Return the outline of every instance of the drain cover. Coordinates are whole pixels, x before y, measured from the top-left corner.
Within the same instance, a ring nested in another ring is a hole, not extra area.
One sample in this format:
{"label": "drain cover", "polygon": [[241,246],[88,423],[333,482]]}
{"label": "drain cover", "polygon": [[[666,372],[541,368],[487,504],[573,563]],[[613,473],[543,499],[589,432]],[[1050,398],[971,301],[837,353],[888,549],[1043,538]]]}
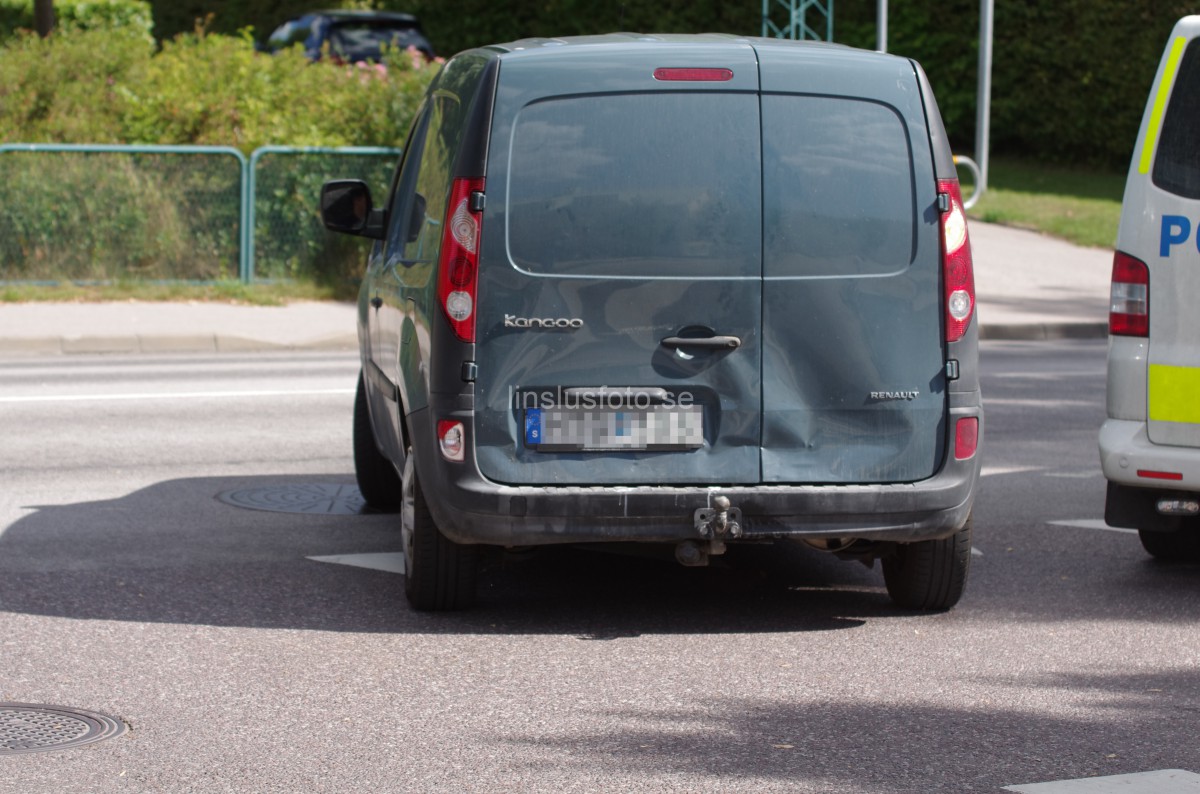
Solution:
{"label": "drain cover", "polygon": [[0,702],[0,755],[58,750],[92,743],[118,736],[125,732],[127,726],[119,720],[97,713],[63,707]]}
{"label": "drain cover", "polygon": [[250,509],[277,512],[340,515],[356,515],[364,512],[365,502],[358,488],[353,485],[323,484],[292,484],[229,491],[219,494],[219,500],[234,506]]}

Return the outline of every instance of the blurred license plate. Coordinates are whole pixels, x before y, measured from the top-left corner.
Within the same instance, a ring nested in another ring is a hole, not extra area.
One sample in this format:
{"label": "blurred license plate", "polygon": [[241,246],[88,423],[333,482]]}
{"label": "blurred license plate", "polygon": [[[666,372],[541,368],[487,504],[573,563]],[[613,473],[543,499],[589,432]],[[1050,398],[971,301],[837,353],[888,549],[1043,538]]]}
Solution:
{"label": "blurred license plate", "polygon": [[571,409],[549,408],[527,409],[525,413],[525,441],[527,447],[543,451],[579,450],[584,451],[661,450],[700,448],[704,442],[702,405],[687,406],[661,406],[642,409]]}

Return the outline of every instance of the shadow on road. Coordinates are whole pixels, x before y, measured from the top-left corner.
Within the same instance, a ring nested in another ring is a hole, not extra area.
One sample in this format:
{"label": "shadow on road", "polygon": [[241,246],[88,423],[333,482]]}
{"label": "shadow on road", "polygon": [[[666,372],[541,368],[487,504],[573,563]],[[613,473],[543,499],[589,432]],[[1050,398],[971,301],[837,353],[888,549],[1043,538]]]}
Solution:
{"label": "shadow on road", "polygon": [[535,554],[495,554],[482,573],[479,607],[464,613],[431,615],[412,612],[404,599],[401,575],[313,561],[308,557],[401,551],[396,516],[296,514],[243,509],[217,499],[228,491],[292,484],[346,483],[345,474],[333,477],[196,478],[165,481],[113,500],[39,507],[0,533],[0,610],[77,619],[359,632],[566,634],[593,641],[662,633],[789,632],[854,628],[869,618],[894,614],[883,591],[880,573],[805,549],[749,548],[708,569],[686,569],[671,561],[566,548],[543,549]]}

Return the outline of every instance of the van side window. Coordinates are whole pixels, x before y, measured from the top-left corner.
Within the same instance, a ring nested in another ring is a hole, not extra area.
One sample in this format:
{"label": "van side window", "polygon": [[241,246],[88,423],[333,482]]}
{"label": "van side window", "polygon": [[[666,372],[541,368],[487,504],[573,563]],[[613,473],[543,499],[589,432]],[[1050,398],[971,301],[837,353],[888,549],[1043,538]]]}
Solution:
{"label": "van side window", "polygon": [[460,104],[456,96],[439,92],[431,99],[429,127],[420,156],[420,164],[416,182],[416,193],[410,213],[411,217],[403,258],[407,261],[435,261],[440,251],[443,220],[451,186],[453,162],[457,147],[460,127]]}
{"label": "van side window", "polygon": [[389,224],[387,241],[389,250],[395,252],[401,249],[408,231],[418,167],[421,157],[429,115],[426,108],[419,110],[408,139],[405,144],[401,160],[397,167],[390,195],[388,213]]}
{"label": "van side window", "polygon": [[1200,125],[1197,121],[1200,117],[1200,39],[1195,39],[1188,46],[1182,59],[1164,121],[1152,176],[1154,185],[1188,199],[1200,199]]}

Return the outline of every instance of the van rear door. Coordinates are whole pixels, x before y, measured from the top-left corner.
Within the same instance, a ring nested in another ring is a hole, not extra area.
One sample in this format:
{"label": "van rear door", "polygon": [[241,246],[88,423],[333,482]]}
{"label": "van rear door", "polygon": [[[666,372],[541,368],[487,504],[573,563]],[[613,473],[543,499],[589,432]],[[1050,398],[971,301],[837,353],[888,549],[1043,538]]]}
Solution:
{"label": "van rear door", "polygon": [[1145,262],[1149,271],[1150,312],[1147,394],[1148,436],[1155,444],[1200,447],[1200,312],[1195,311],[1200,289],[1200,144],[1195,131],[1200,111],[1200,16],[1191,16],[1178,22],[1166,47],[1144,121],[1127,186],[1118,246]]}
{"label": "van rear door", "polygon": [[762,172],[757,63],[751,45],[721,36],[702,42],[632,37],[624,43],[540,42],[502,56],[488,156],[487,207],[480,252],[474,449],[484,476],[501,483],[558,485],[751,484],[761,481]]}
{"label": "van rear door", "polygon": [[763,428],[762,471],[764,483],[907,483],[931,477],[940,467],[945,446],[946,384],[940,281],[941,261],[935,173],[918,77],[909,60],[823,46],[801,47],[757,44],[761,72],[764,175]]}

